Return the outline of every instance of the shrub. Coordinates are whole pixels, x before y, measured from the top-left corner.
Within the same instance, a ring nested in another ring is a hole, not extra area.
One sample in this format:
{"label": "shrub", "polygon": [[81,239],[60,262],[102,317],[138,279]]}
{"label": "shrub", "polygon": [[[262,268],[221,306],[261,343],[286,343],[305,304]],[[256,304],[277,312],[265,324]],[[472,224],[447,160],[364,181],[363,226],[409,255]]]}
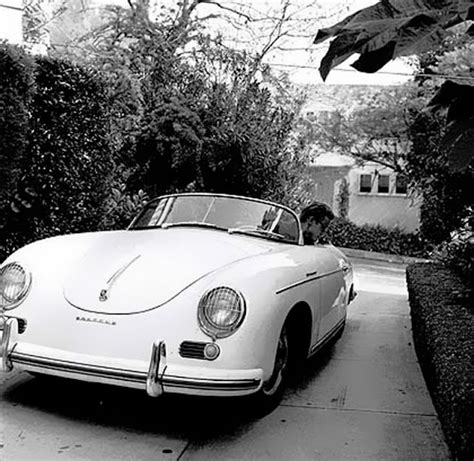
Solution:
{"label": "shrub", "polygon": [[[1,237],[0,255],[1,259],[19,247],[31,241],[57,234],[96,230],[101,223],[105,202],[110,190],[114,167],[110,145],[108,108],[110,104],[105,91],[105,83],[95,71],[52,59],[44,58],[36,61],[35,90],[26,116],[25,110],[20,114],[21,128],[28,134],[18,145],[12,145],[12,155],[22,158],[18,163],[18,178],[11,208],[3,215],[4,226]],[[18,91],[27,91],[25,83]],[[15,97],[16,89],[11,89]],[[7,162],[7,169],[12,168]]]}
{"label": "shrub", "polygon": [[134,194],[126,191],[125,184],[121,183],[112,188],[110,196],[105,201],[104,213],[101,222],[101,229],[109,230],[116,229],[123,229],[127,227],[150,198],[147,193],[141,190]]}
{"label": "shrub", "polygon": [[471,209],[468,216],[464,219],[462,227],[455,232],[453,232],[450,240],[439,245],[433,254],[434,258],[439,260],[452,269],[464,280],[468,287],[468,296],[473,297],[474,291],[474,234],[473,230],[474,224],[474,210]]}
{"label": "shrub", "polygon": [[422,111],[416,118],[410,126],[412,146],[407,155],[407,164],[408,176],[422,194],[423,198],[420,211],[420,234],[426,239],[437,244],[450,239],[450,233],[459,227],[468,209],[472,204],[472,190],[474,168],[467,168],[462,171],[452,171],[449,167],[449,151],[443,141],[445,122],[444,118],[427,111]]}
{"label": "shrub", "polygon": [[448,443],[455,458],[461,460],[470,460],[474,459],[474,372],[473,360],[474,354],[474,314],[462,293],[465,287],[459,277],[441,264],[422,264],[418,263],[407,267],[407,278],[415,347],[424,376]]}
{"label": "shrub", "polygon": [[22,186],[32,189],[38,194],[40,205],[29,213],[24,213],[17,219],[15,228],[10,231],[21,233],[19,244],[56,234],[96,230],[102,216],[105,199],[109,191],[113,165],[108,133],[109,121],[107,115],[108,101],[105,95],[104,84],[95,72],[53,59],[41,59],[37,62],[36,91],[32,102],[28,147],[29,155],[22,164],[23,173]]}
{"label": "shrub", "polygon": [[225,84],[208,83],[195,71],[180,91],[180,95],[164,100],[144,117],[142,130],[137,137],[137,149],[133,159],[136,167],[128,182],[132,190],[153,188],[156,194],[174,192],[192,189],[251,196],[291,202],[289,191],[301,191],[299,178],[305,174],[307,163],[301,154],[299,159],[295,153],[296,144],[290,142],[294,112],[290,109],[282,108],[275,103],[270,92],[257,83],[251,83],[237,90]]}
{"label": "shrub", "polygon": [[[4,216],[10,200],[13,196],[20,173],[20,164],[27,151],[28,119],[31,100],[34,88],[33,74],[34,70],[34,62],[20,48],[0,42],[0,171],[0,213]],[[0,227],[6,222],[2,219]]]}
{"label": "shrub", "polygon": [[426,257],[428,253],[426,247],[425,242],[419,238],[416,234],[406,233],[398,229],[389,230],[379,226],[367,225],[359,226],[343,218],[336,217],[326,231],[326,237],[336,246],[358,249],[368,251],[379,252],[407,256],[422,257]]}

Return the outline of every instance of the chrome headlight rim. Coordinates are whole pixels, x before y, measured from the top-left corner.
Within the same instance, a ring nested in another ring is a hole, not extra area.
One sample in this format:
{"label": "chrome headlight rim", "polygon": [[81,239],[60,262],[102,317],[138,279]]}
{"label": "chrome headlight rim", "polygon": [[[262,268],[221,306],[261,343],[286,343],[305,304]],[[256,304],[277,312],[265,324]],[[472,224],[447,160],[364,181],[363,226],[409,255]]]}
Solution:
{"label": "chrome headlight rim", "polygon": [[[231,336],[241,326],[246,314],[246,302],[241,292],[231,287],[222,285],[223,286],[217,286],[207,290],[201,297],[198,306],[198,322],[202,331],[208,336],[215,340]],[[239,303],[240,311],[237,320],[230,325],[225,327],[221,327],[211,322],[206,314],[205,307],[205,303],[213,293],[220,291],[221,290],[228,290],[232,292],[236,295]]]}
{"label": "chrome headlight rim", "polygon": [[8,311],[13,309],[17,307],[25,300],[29,293],[31,288],[32,282],[32,276],[31,272],[26,265],[17,261],[13,261],[7,263],[0,266],[0,279],[7,268],[12,267],[20,268],[24,273],[25,277],[24,286],[14,300],[9,298],[4,294],[2,289],[0,287],[0,311]]}

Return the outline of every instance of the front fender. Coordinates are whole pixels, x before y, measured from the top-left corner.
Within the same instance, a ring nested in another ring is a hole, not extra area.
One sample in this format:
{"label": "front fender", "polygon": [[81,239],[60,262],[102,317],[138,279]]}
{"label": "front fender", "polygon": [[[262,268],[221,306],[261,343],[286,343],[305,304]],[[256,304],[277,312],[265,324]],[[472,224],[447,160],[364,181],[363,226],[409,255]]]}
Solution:
{"label": "front fender", "polygon": [[273,371],[274,362],[278,341],[282,327],[292,308],[299,304],[305,304],[310,308],[312,320],[311,329],[313,342],[317,336],[320,317],[320,311],[317,301],[319,297],[319,282],[305,284],[294,289],[284,290],[290,285],[305,278],[304,266],[297,263],[288,253],[280,252],[239,261],[222,270],[208,276],[199,283],[200,289],[204,291],[220,286],[227,286],[240,291],[246,302],[246,316],[240,328],[230,337],[218,340],[224,346],[253,357],[253,366],[262,368],[264,372],[264,379],[268,379]]}

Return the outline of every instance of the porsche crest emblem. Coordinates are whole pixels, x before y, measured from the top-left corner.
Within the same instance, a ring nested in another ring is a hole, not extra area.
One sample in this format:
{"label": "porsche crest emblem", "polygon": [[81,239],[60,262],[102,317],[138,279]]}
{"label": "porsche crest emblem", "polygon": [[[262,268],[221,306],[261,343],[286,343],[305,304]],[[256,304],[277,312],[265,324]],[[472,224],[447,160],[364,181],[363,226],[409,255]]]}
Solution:
{"label": "porsche crest emblem", "polygon": [[99,301],[103,302],[107,301],[108,297],[108,291],[107,289],[103,289],[100,291],[99,300]]}

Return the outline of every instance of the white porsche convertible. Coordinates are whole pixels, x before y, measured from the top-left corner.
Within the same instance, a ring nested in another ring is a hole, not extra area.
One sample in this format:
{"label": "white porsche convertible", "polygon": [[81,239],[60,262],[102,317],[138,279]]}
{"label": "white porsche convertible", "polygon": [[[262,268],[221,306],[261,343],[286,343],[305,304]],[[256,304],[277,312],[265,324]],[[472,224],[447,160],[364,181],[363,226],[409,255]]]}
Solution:
{"label": "white porsche convertible", "polygon": [[324,345],[341,334],[345,323],[347,306],[354,296],[352,267],[346,257],[332,245],[304,246],[299,218],[291,209],[267,201],[220,194],[191,193],[163,196],[149,202],[126,230],[65,235],[35,242],[17,251],[0,265],[0,364],[3,371],[18,370],[142,389],[155,398],[164,392],[216,396],[235,396],[253,394],[264,403],[278,401],[293,365],[314,354]]}

